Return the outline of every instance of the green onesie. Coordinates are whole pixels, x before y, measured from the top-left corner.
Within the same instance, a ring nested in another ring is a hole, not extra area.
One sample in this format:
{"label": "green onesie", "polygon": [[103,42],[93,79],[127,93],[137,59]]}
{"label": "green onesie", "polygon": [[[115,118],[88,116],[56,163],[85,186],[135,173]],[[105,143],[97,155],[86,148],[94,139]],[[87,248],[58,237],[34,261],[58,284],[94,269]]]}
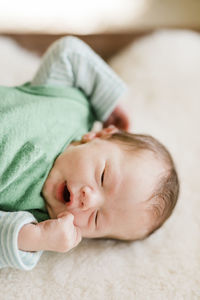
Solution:
{"label": "green onesie", "polygon": [[82,135],[90,130],[95,120],[95,116],[89,102],[81,91],[76,88],[68,87],[31,86],[29,82],[19,87],[0,87],[0,118],[1,122],[0,137],[0,210],[7,211],[16,211],[25,210],[31,212],[39,222],[50,218],[49,217],[44,200],[41,194],[42,187],[56,158],[65,148],[71,141],[80,139]]}

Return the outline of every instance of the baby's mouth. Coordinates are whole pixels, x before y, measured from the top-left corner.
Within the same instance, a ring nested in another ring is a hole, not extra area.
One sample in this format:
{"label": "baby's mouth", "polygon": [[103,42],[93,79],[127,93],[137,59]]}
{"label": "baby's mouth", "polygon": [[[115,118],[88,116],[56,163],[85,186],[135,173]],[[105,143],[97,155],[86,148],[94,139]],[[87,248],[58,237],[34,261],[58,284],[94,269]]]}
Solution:
{"label": "baby's mouth", "polygon": [[57,200],[67,205],[67,206],[71,206],[72,205],[74,196],[71,190],[69,184],[68,186],[67,181],[62,182],[58,187],[55,196]]}
{"label": "baby's mouth", "polygon": [[67,202],[65,203],[70,202],[70,193],[66,185],[65,184],[63,191],[63,198],[64,202]]}

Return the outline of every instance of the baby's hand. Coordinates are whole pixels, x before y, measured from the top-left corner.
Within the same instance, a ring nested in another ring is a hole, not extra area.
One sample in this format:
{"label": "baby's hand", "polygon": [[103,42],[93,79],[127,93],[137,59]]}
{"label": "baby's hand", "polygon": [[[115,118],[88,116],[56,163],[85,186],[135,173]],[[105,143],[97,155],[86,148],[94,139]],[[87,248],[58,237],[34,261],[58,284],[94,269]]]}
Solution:
{"label": "baby's hand", "polygon": [[81,230],[73,224],[74,217],[71,213],[67,212],[62,212],[64,213],[59,214],[57,219],[50,219],[37,224],[40,228],[43,239],[44,247],[43,245],[44,250],[52,251],[61,252],[63,253],[68,251],[73,248],[79,244],[82,238],[81,235]]}
{"label": "baby's hand", "polygon": [[125,130],[127,131],[130,127],[130,122],[129,117],[125,110],[119,105],[118,104],[109,117],[103,124],[103,126],[104,128],[110,126],[108,125],[113,125],[120,129]]}

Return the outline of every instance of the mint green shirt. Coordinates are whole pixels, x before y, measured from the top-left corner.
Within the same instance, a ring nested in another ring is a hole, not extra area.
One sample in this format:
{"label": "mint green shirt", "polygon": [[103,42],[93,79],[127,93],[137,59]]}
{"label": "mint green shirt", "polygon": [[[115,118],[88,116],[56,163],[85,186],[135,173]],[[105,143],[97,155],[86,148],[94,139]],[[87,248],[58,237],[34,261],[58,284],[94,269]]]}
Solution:
{"label": "mint green shirt", "polygon": [[90,130],[93,124],[95,117],[90,103],[85,96],[80,90],[70,87],[51,87],[31,86],[28,82],[24,86],[9,88],[11,87],[0,87],[0,117],[1,121],[0,146],[0,186],[1,190],[0,195],[0,210],[7,211],[28,211],[32,213],[39,222],[49,218],[41,192],[42,188],[55,159],[65,148],[71,141],[80,139],[82,135]]}
{"label": "mint green shirt", "polygon": [[43,185],[56,158],[73,140],[79,140],[83,134],[90,130],[95,120],[105,121],[116,105],[118,99],[125,89],[125,84],[103,60],[87,45],[76,37],[64,37],[52,44],[43,57],[39,68],[32,81],[17,87],[0,87],[0,268],[9,267],[25,270],[30,270],[36,266],[42,252],[26,252],[18,249],[17,240],[20,229],[27,223],[35,223],[49,218],[41,192]]}

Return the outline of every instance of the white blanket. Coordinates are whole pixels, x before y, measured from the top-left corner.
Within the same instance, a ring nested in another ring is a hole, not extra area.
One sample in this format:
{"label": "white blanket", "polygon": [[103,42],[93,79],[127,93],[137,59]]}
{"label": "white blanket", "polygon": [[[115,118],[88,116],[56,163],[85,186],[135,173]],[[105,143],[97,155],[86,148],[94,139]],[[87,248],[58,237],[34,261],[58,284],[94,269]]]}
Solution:
{"label": "white blanket", "polygon": [[[15,270],[9,268],[0,270],[0,300],[23,299],[61,299],[78,300],[91,299],[112,300],[185,299],[200,299],[200,186],[199,181],[200,159],[200,139],[199,135],[200,125],[199,113],[200,109],[200,35],[192,31],[159,31],[138,40],[111,60],[111,65],[129,85],[130,91],[124,103],[132,118],[132,131],[152,134],[166,144],[174,157],[180,177],[181,185],[181,194],[174,213],[161,228],[146,240],[129,243],[110,240],[85,240],[76,248],[66,254],[47,252],[43,254],[40,261],[34,270],[28,272]],[[39,63],[39,58],[18,47],[15,43],[5,38],[0,38],[0,84],[11,85],[19,84],[31,78]]]}

